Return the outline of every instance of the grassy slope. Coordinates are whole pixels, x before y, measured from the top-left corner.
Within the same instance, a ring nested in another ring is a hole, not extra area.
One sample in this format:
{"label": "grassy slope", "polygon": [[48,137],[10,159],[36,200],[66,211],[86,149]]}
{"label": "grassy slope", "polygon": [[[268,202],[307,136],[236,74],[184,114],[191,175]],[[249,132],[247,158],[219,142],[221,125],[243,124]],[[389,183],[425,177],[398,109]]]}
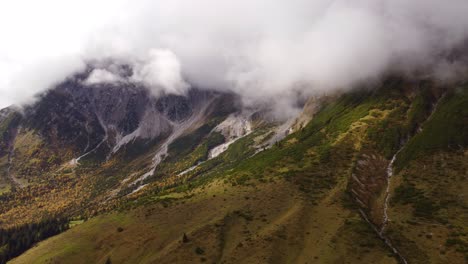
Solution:
{"label": "grassy slope", "polygon": [[424,155],[433,153],[442,150],[456,150],[468,145],[468,88],[464,87],[457,90],[448,92],[441,100],[438,104],[436,110],[433,114],[430,119],[422,128],[422,132],[415,135],[408,143],[399,155],[395,166],[399,169],[408,165],[410,161]]}
{"label": "grassy slope", "polygon": [[465,149],[468,144],[468,90],[456,91],[445,96],[439,104],[436,111],[424,125],[421,132],[411,139],[398,157],[397,165],[400,170],[392,197],[391,217],[395,220],[391,222],[391,235],[401,246],[402,250],[413,263],[450,263],[468,261],[468,205],[466,197],[468,193],[468,153]]}
{"label": "grassy slope", "polygon": [[[60,235],[40,243],[34,248],[10,263],[88,263],[92,262],[103,263],[109,258],[115,263],[196,263],[205,261],[209,263],[259,263],[263,262],[276,263],[304,263],[304,261],[319,261],[329,263],[346,259],[351,263],[395,263],[394,259],[388,256],[385,248],[382,244],[362,221],[354,211],[343,208],[340,204],[339,188],[313,206],[295,186],[288,182],[280,180],[255,186],[227,187],[218,181],[192,192],[143,207],[138,207],[129,211],[111,213],[94,218]],[[182,233],[186,233],[190,241],[186,243],[182,242]],[[119,233],[119,226],[124,230]]]}

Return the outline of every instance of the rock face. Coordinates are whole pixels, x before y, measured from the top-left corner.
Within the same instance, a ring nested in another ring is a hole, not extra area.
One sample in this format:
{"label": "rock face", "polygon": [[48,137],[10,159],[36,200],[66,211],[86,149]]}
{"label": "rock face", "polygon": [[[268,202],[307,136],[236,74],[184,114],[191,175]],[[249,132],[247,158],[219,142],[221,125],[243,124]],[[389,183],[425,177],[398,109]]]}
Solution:
{"label": "rock face", "polygon": [[42,96],[38,103],[26,109],[26,119],[29,127],[38,131],[48,139],[62,141],[68,144],[74,141],[78,151],[84,151],[96,145],[112,132],[113,138],[108,138],[109,141],[117,141],[133,133],[138,133],[134,136],[149,139],[158,137],[171,131],[172,124],[179,122],[190,117],[199,105],[204,103],[208,98],[214,96],[213,93],[197,90],[192,90],[185,96],[169,95],[154,99],[144,87],[128,84],[87,86],[78,80],[69,80]]}
{"label": "rock face", "polygon": [[[5,156],[10,148],[14,149],[14,157],[18,164],[12,167],[15,174],[31,176],[47,170],[51,167],[60,165],[70,160],[76,164],[82,159],[92,156],[96,159],[103,161],[112,157],[123,147],[136,141],[154,145],[170,136],[179,125],[195,116],[201,116],[200,110],[212,106],[211,112],[219,110],[215,103],[233,99],[230,95],[196,89],[192,89],[184,95],[162,95],[157,98],[151,95],[146,88],[135,84],[127,83],[88,85],[84,82],[86,76],[76,76],[66,80],[55,88],[41,95],[34,104],[24,108],[21,112],[12,108],[3,109],[0,113],[1,134],[0,147],[0,156]],[[232,107],[227,112],[233,111]]]}
{"label": "rock face", "polygon": [[222,144],[211,149],[208,155],[208,158],[214,158],[218,156],[222,153],[227,150],[230,145],[242,137],[246,136],[252,132],[252,127],[249,114],[232,114],[216,127],[215,127],[214,131],[216,131],[222,134],[226,140],[226,142]]}

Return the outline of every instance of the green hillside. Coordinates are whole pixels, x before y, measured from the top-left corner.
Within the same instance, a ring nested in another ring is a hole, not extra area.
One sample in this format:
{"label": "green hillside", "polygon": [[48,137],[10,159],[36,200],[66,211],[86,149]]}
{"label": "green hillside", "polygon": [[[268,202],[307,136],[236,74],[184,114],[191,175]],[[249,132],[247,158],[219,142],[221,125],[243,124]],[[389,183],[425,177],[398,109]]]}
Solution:
{"label": "green hillside", "polygon": [[[208,149],[225,141],[211,129],[222,121],[221,117],[214,116],[168,146],[168,156],[157,168],[154,174],[144,180],[145,187],[134,194],[124,188],[112,192],[128,174],[134,179],[143,172],[142,165],[146,165],[158,143],[148,147],[146,152],[131,160],[125,160],[122,156],[102,163],[83,165],[76,168],[61,168],[48,177],[65,180],[51,193],[38,195],[30,205],[24,197],[22,210],[41,204],[44,211],[65,215],[73,220],[71,229],[41,242],[10,263],[397,263],[402,261],[374,230],[386,226],[382,234],[398,251],[408,263],[462,263],[468,260],[468,205],[465,197],[468,192],[468,154],[466,150],[468,134],[468,92],[465,86],[446,89],[429,82],[416,83],[393,79],[374,89],[360,89],[323,98],[319,109],[308,124],[268,148],[264,144],[271,137],[274,125],[260,122],[250,134],[236,141],[218,157],[207,160]],[[397,153],[394,170],[395,174],[390,178],[389,199],[386,199],[387,169],[391,159]],[[0,219],[12,220],[18,212],[11,206],[9,210],[3,210]],[[53,199],[65,205],[59,207],[44,204]],[[22,197],[4,197],[13,204]],[[92,190],[88,196],[77,198],[77,194]],[[384,214],[388,214],[388,225],[384,221]],[[38,187],[29,187],[33,194]],[[198,164],[194,169],[180,173]],[[116,194],[109,199],[109,192]]]}

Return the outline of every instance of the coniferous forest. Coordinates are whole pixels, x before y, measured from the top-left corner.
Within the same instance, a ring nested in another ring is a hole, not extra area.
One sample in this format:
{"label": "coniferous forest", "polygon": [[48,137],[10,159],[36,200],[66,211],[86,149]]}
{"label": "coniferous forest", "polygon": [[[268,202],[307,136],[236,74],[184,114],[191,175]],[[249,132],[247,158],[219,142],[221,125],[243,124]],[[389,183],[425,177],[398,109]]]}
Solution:
{"label": "coniferous forest", "polygon": [[0,240],[1,244],[0,249],[0,263],[5,263],[9,260],[19,255],[28,249],[36,243],[40,241],[64,231],[69,228],[69,221],[65,218],[49,218],[39,222],[6,229],[0,229]]}

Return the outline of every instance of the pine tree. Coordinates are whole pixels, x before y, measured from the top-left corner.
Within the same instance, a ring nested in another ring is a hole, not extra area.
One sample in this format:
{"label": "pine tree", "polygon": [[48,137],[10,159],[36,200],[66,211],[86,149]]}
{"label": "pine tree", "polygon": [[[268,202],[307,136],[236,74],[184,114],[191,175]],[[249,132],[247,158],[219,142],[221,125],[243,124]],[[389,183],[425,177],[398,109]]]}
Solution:
{"label": "pine tree", "polygon": [[188,237],[187,237],[186,233],[183,233],[183,240],[182,238],[183,243],[188,243],[189,241]]}

